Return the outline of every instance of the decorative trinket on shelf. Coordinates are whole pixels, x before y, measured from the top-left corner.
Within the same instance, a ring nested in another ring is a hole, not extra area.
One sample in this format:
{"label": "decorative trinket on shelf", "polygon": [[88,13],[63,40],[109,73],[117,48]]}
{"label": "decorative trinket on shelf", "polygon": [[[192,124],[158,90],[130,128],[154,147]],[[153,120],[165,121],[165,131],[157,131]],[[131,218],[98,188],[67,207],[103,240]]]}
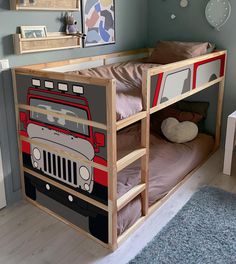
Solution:
{"label": "decorative trinket on shelf", "polygon": [[205,11],[206,18],[208,22],[212,27],[217,29],[218,30],[227,22],[230,16],[231,12],[231,5],[229,1],[227,0],[210,0],[207,5]]}
{"label": "decorative trinket on shelf", "polygon": [[72,14],[73,13],[66,13],[66,34],[69,35],[74,35],[79,37],[83,39],[85,39],[86,35],[86,34],[83,33],[78,30],[77,24],[77,20],[75,20]]}

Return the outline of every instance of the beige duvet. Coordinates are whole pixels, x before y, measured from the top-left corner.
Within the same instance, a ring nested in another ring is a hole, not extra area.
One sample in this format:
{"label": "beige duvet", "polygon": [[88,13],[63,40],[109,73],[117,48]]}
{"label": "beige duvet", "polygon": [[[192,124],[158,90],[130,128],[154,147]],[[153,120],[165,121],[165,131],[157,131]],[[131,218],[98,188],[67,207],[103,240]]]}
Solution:
{"label": "beige duvet", "polygon": [[152,67],[157,66],[157,64],[143,63],[136,61],[131,61],[129,62],[125,62],[112,64],[84,70],[76,71],[74,73],[87,76],[95,77],[99,77],[112,79],[112,78],[116,80],[116,90],[117,94],[116,99],[116,106],[117,120],[123,119],[142,111],[142,71]]}

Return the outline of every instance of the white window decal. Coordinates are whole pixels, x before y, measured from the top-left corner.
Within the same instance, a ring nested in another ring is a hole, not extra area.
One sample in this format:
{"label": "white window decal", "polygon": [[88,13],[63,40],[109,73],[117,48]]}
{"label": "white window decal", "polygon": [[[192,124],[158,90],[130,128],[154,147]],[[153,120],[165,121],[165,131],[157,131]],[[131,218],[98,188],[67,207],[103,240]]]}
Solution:
{"label": "white window decal", "polygon": [[52,89],[53,89],[53,82],[49,81],[45,81],[45,88]]}
{"label": "white window decal", "polygon": [[81,86],[79,86],[73,85],[73,91],[74,93],[83,94],[84,92],[84,88]]}
{"label": "white window decal", "polygon": [[41,85],[40,80],[36,79],[32,79],[32,85],[35,86],[39,87]]}
{"label": "white window decal", "polygon": [[58,90],[63,91],[68,91],[68,85],[67,84],[59,83],[58,86]]}

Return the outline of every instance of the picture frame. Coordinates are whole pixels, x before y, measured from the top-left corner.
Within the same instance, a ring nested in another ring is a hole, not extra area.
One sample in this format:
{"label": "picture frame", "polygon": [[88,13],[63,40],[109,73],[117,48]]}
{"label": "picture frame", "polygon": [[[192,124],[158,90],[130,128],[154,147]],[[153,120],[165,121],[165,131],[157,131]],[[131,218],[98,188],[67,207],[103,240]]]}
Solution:
{"label": "picture frame", "polygon": [[42,38],[47,37],[47,31],[46,26],[22,26],[20,27],[21,33],[21,37],[24,38]]}
{"label": "picture frame", "polygon": [[116,37],[115,30],[115,0],[109,0],[105,1],[101,0],[94,1],[88,0],[81,0],[82,17],[82,21],[83,33],[87,35],[83,42],[83,47],[90,47],[102,45],[115,44]]}

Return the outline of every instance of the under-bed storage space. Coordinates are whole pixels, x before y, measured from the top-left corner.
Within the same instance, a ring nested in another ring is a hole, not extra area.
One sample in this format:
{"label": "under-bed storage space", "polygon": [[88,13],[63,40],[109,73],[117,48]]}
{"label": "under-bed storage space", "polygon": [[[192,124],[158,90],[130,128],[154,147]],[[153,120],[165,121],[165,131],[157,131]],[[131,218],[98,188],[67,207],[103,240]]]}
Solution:
{"label": "under-bed storage space", "polygon": [[[142,70],[139,94],[142,103],[140,110],[119,120],[117,113],[116,94],[116,82],[114,78],[94,77],[78,74],[57,72],[49,69],[59,66],[79,69],[78,65],[102,60],[105,65],[108,60],[118,58],[120,64],[122,59],[136,54],[139,58],[148,54],[149,50],[143,50],[106,55],[90,58],[84,58],[62,62],[45,64],[16,68],[13,72],[17,122],[19,141],[23,189],[27,199],[44,210],[59,217],[82,232],[87,234],[103,245],[114,250],[122,242],[145,220],[158,205],[154,201],[165,194],[161,193],[151,201],[149,186],[152,169],[148,162],[155,162],[155,145],[159,139],[150,134],[150,114],[201,91],[219,82],[219,96],[216,123],[215,146],[209,138],[209,148],[205,151],[205,156],[219,145],[220,135],[220,127],[226,56],[226,51],[216,52],[199,57],[167,65],[150,67]],[[135,144],[134,149],[126,151],[121,157],[117,154],[119,137],[117,133],[122,129],[137,122],[140,121],[140,144]],[[141,217],[131,227],[118,237],[117,228],[119,212],[132,205],[133,200],[141,201]],[[125,192],[120,197],[117,192],[117,187],[120,183],[118,174],[123,173],[128,166],[134,166],[136,161],[140,164],[140,181]],[[65,205],[67,213],[60,213]],[[76,214],[80,222],[76,222],[74,218]],[[183,179],[179,177],[178,182]]]}

